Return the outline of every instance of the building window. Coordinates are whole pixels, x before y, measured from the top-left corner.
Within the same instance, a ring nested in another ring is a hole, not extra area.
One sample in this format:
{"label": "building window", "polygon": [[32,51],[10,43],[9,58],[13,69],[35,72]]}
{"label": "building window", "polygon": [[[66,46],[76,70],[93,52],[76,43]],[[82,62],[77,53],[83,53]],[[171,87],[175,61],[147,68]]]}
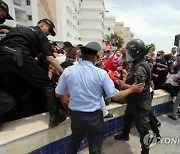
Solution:
{"label": "building window", "polygon": [[31,22],[32,19],[32,15],[27,15],[29,21],[30,20]]}
{"label": "building window", "polygon": [[31,1],[30,0],[26,0],[26,4],[29,5],[31,5]]}

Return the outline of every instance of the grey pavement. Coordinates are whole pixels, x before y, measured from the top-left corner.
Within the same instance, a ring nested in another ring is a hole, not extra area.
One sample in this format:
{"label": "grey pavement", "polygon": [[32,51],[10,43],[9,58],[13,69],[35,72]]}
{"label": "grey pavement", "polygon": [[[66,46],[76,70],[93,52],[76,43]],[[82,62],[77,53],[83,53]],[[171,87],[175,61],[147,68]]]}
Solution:
{"label": "grey pavement", "polygon": [[[180,119],[178,119],[175,121],[167,117],[167,114],[165,114],[158,117],[162,125],[163,126],[159,127],[161,136],[162,138],[160,143],[156,144],[150,150],[150,154],[180,154]],[[141,149],[140,146],[139,137],[138,133],[135,127],[133,127],[131,131],[130,138],[130,140],[128,141],[118,141],[113,139],[113,136],[106,138],[103,143],[102,154],[140,154]],[[86,150],[79,152],[79,154],[89,154],[88,149],[84,149]]]}

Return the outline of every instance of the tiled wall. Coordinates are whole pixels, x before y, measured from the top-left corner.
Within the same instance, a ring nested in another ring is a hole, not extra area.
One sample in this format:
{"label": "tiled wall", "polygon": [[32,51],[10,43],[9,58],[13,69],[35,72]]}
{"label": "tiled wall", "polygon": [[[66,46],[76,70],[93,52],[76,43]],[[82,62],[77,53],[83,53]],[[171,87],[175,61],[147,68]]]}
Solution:
{"label": "tiled wall", "polygon": [[[69,141],[70,141],[70,136],[63,138],[52,143],[42,147],[38,149],[31,152],[31,154],[65,154],[66,149]],[[105,128],[104,135],[105,138],[109,136],[113,135],[118,132],[122,130],[123,126],[123,116],[121,116],[105,122],[104,127]],[[169,103],[165,103],[157,105],[152,107],[152,111],[154,114],[154,115],[158,116],[164,113],[166,113],[172,111],[172,102],[167,102]],[[84,148],[88,147],[87,138],[86,136],[85,138],[82,142],[82,144],[80,150],[84,149]]]}

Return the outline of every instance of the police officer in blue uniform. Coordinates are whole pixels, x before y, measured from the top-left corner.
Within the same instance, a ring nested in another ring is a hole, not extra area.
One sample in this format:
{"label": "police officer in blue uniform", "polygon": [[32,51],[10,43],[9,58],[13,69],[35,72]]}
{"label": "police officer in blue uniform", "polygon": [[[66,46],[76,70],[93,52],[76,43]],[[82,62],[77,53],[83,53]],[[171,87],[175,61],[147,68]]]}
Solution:
{"label": "police officer in blue uniform", "polygon": [[98,42],[91,42],[81,48],[82,56],[82,61],[78,64],[69,67],[65,69],[65,70],[60,77],[58,84],[55,90],[57,95],[62,99],[68,89],[70,95],[69,102],[69,107],[71,110],[71,127],[72,131],[70,144],[67,150],[67,154],[76,154],[85,135],[87,133],[89,148],[89,154],[100,154],[103,140],[103,114],[101,109],[102,105],[101,100],[104,90],[107,96],[107,97],[117,101],[118,99],[123,98],[134,92],[141,92],[143,88],[142,84],[137,84],[139,85],[133,84],[129,89],[119,92],[116,88],[115,90],[114,84],[105,70],[99,68],[94,65],[97,60],[97,53],[101,48]]}
{"label": "police officer in blue uniform", "polygon": [[32,27],[16,27],[11,30],[1,42],[0,65],[1,65],[0,70],[0,77],[3,82],[2,83],[3,88],[7,91],[18,101],[19,94],[19,88],[21,88],[21,81],[25,81],[30,83],[41,91],[44,97],[44,102],[47,106],[47,110],[49,111],[50,115],[50,120],[49,127],[53,127],[67,118],[63,115],[60,115],[58,111],[55,99],[54,88],[52,81],[48,77],[47,72],[42,68],[35,64],[34,59],[39,53],[43,53],[44,56],[51,65],[61,72],[63,72],[62,68],[57,62],[53,56],[53,52],[52,51],[51,46],[47,37],[49,35],[55,36],[56,35],[55,31],[55,27],[53,22],[46,18],[39,21],[36,26]]}
{"label": "police officer in blue uniform", "polygon": [[150,85],[151,75],[149,65],[147,61],[145,60],[145,56],[149,51],[150,48],[145,46],[144,42],[142,40],[138,39],[134,39],[129,42],[128,43],[126,47],[128,51],[129,56],[133,61],[133,66],[129,72],[124,86],[126,86],[127,87],[135,82],[144,84],[144,87],[142,93],[133,93],[126,97],[127,107],[124,116],[124,124],[123,133],[121,134],[115,135],[114,139],[119,140],[129,140],[129,135],[133,119],[135,122],[136,127],[140,135],[140,141],[142,149],[141,153],[144,154],[148,154],[149,152],[149,147],[145,145],[144,141],[143,141],[145,136],[150,133],[149,132],[149,113],[151,106],[151,102],[152,100],[150,92]]}

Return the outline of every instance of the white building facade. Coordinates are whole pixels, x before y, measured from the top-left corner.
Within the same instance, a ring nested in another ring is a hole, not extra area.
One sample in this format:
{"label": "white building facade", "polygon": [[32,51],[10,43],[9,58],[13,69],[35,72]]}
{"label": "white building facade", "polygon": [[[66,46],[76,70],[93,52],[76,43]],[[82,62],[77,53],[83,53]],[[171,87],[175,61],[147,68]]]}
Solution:
{"label": "white building facade", "polygon": [[57,35],[54,37],[49,36],[49,39],[59,42],[69,41],[73,44],[76,45],[80,43],[85,44],[91,41],[98,41],[101,45],[103,40],[105,36],[111,34],[109,33],[114,33],[114,29],[115,17],[111,16],[106,16],[104,0],[5,0],[9,7],[10,13],[15,20],[13,21],[9,21],[7,20],[5,24],[13,26],[35,26],[40,19],[44,18],[48,18],[54,22],[56,29]]}
{"label": "white building facade", "polygon": [[79,10],[80,0],[56,0],[56,4],[57,12],[56,10],[57,18],[57,40],[62,42],[69,41],[73,44],[75,45],[81,43],[81,42],[79,39]]}
{"label": "white building facade", "polygon": [[115,30],[115,16],[109,15],[107,14],[109,13],[105,13],[104,22],[104,29],[103,27],[104,31],[104,36],[112,34],[114,34]]}
{"label": "white building facade", "polygon": [[103,23],[104,16],[103,18],[104,14],[105,7],[104,4],[104,0],[83,0],[80,5],[79,23],[80,37],[79,39],[82,41],[82,44],[85,44],[91,41],[96,41],[100,43],[101,45],[104,35],[103,31],[104,21]]}

